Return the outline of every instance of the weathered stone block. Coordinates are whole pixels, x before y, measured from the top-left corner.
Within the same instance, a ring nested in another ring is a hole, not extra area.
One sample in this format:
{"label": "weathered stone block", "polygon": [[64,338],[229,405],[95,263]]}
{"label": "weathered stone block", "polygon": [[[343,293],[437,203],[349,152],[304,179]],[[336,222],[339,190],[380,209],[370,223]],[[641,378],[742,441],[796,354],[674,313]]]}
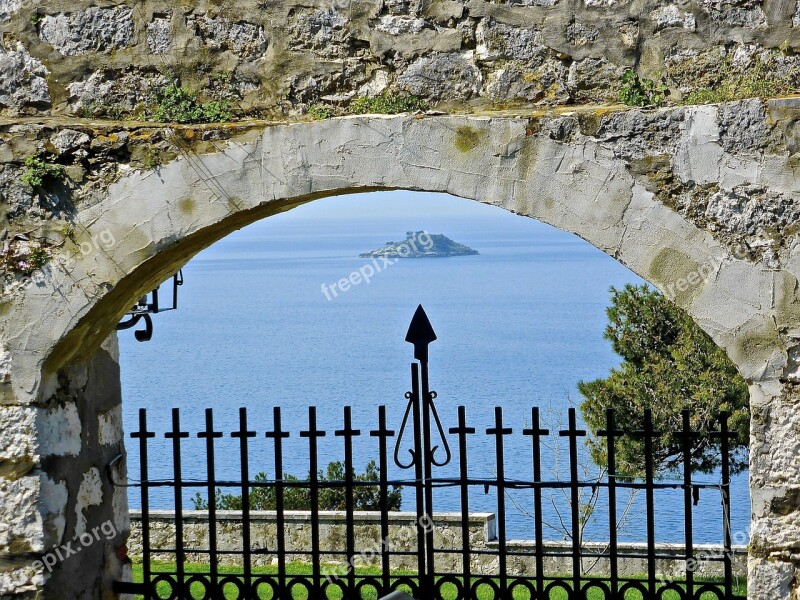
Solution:
{"label": "weathered stone block", "polygon": [[753,28],[766,27],[767,23],[766,15],[763,10],[761,0],[702,0],[701,5],[714,21],[727,26]]}
{"label": "weathered stone block", "polygon": [[263,57],[268,45],[268,41],[263,26],[247,22],[237,22],[224,18],[213,18],[205,16],[188,20],[188,26],[194,29],[205,45],[214,50],[227,50],[246,60],[256,60]]}
{"label": "weathered stone block", "polygon": [[397,84],[399,88],[411,94],[435,100],[450,99],[459,99],[466,100],[476,95],[480,89],[482,77],[480,71],[475,64],[471,52],[465,53],[443,53],[417,59],[398,77]]}
{"label": "weathered stone block", "polygon": [[48,15],[42,19],[39,29],[40,38],[66,57],[95,52],[107,52],[134,44],[134,23],[131,9],[127,7],[105,8],[92,7],[84,11],[67,14],[63,13],[54,16]]}
{"label": "weathered stone block", "polygon": [[675,4],[668,4],[657,9],[649,16],[654,23],[655,31],[660,31],[669,28],[682,28],[690,31],[696,29],[696,20],[694,15],[690,12],[681,11]]}
{"label": "weathered stone block", "polygon": [[29,108],[45,109],[51,105],[51,98],[47,83],[48,71],[40,61],[32,57],[27,50],[20,42],[8,47],[4,44],[0,46],[0,106],[19,111]]}
{"label": "weathered stone block", "polygon": [[132,111],[140,104],[151,102],[155,99],[157,92],[164,89],[171,82],[167,76],[157,73],[145,74],[134,71],[120,72],[102,70],[93,73],[85,80],[72,83],[67,86],[68,101],[73,111],[86,116],[117,116],[121,113]]}
{"label": "weathered stone block", "polygon": [[147,41],[149,51],[154,54],[164,54],[172,50],[174,43],[174,36],[172,26],[172,18],[170,14],[162,16],[156,16],[153,20],[147,27]]}
{"label": "weathered stone block", "polygon": [[476,36],[477,44],[475,56],[478,60],[487,61],[502,59],[524,61],[528,67],[534,67],[543,62],[548,52],[543,40],[542,32],[537,29],[511,26],[485,19],[478,25]]}
{"label": "weathered stone block", "polygon": [[309,50],[320,56],[331,57],[341,57],[347,55],[351,34],[349,20],[335,8],[332,7],[314,12],[308,11],[299,11],[290,30],[292,36],[288,43],[292,49]]}

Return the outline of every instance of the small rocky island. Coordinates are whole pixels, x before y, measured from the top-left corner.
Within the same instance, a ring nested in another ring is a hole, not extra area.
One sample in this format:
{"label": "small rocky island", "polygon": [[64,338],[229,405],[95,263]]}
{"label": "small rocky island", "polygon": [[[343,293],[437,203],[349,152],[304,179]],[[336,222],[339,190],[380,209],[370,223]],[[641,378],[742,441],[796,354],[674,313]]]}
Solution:
{"label": "small rocky island", "polygon": [[478,255],[479,252],[464,245],[456,242],[441,234],[430,234],[425,231],[409,231],[405,240],[401,242],[387,242],[384,247],[361,254],[359,258],[377,258],[381,257],[394,258],[412,258],[445,257],[473,255]]}

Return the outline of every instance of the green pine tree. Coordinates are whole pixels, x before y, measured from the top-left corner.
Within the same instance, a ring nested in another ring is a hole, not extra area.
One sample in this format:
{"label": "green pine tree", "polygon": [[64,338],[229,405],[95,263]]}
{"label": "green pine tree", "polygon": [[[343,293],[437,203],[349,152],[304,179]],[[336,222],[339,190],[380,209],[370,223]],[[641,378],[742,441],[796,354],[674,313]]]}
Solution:
{"label": "green pine tree", "polygon": [[[654,457],[657,470],[662,473],[674,470],[683,460],[681,438],[674,434],[682,429],[681,410],[692,410],[691,424],[694,431],[705,432],[718,429],[718,417],[723,410],[729,413],[729,428],[738,434],[738,440],[732,444],[732,472],[738,472],[747,467],[747,451],[750,418],[748,386],[728,357],[688,315],[658,292],[646,286],[627,285],[623,290],[611,289],[612,303],[607,312],[609,320],[605,335],[623,361],[607,378],[579,383],[579,390],[585,399],[581,406],[584,419],[593,430],[605,429],[606,408],[615,408],[617,427],[626,431],[642,430],[644,409],[651,409],[655,429],[665,433],[654,441]],[[640,475],[644,467],[644,440],[625,436],[615,445],[618,473]],[[692,467],[698,472],[709,473],[720,465],[718,440],[701,435],[691,440]],[[589,441],[593,459],[600,465],[606,465],[605,437]]]}

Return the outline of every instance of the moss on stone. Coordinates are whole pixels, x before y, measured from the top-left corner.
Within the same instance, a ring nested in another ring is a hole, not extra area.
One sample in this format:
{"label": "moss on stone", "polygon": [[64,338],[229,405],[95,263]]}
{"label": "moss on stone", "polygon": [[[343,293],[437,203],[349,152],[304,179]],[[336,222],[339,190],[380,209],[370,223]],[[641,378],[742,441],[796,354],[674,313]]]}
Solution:
{"label": "moss on stone", "polygon": [[461,152],[466,153],[476,148],[480,143],[482,135],[480,131],[468,126],[462,126],[457,129],[456,134],[455,147]]}
{"label": "moss on stone", "polygon": [[577,115],[578,122],[580,131],[583,135],[592,137],[596,136],[600,128],[603,118],[606,112],[597,110],[599,111],[586,112],[582,112]]}
{"label": "moss on stone", "polygon": [[630,164],[630,170],[634,175],[638,175],[666,178],[668,170],[671,174],[671,156],[664,154],[648,154],[648,155],[632,160]]}
{"label": "moss on stone", "polygon": [[178,204],[179,210],[185,214],[190,214],[194,211],[196,207],[196,203],[194,199],[190,198],[182,198]]}
{"label": "moss on stone", "polygon": [[653,258],[648,268],[649,280],[663,287],[679,306],[686,307],[699,292],[702,287],[702,281],[693,284],[690,280],[690,275],[695,274],[700,278],[701,265],[682,252],[674,248],[667,247],[661,249]]}

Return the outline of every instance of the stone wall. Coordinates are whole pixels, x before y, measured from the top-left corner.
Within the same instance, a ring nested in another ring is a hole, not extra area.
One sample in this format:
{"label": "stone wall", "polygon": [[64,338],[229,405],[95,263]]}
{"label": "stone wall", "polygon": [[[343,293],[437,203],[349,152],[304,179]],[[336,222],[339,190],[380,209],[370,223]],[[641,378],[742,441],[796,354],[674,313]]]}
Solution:
{"label": "stone wall", "polygon": [[[116,117],[146,114],[145,108],[173,77],[206,99],[229,98],[238,112],[255,116],[297,114],[315,102],[343,106],[355,97],[375,95],[387,90],[422,97],[443,108],[493,107],[535,103],[552,105],[617,100],[620,76],[628,68],[647,76],[665,74],[676,101],[692,91],[721,85],[739,75],[772,82],[781,90],[799,87],[800,73],[800,10],[795,0],[693,0],[670,3],[659,0],[313,0],[299,4],[293,0],[183,1],[149,0],[145,2],[0,0],[0,107],[10,114],[49,114]],[[761,94],[776,94],[775,89],[761,86]]]}
{"label": "stone wall", "polygon": [[[54,597],[87,600],[110,598],[110,583],[123,575],[118,549],[123,548],[128,531],[127,488],[113,487],[111,477],[120,482],[127,480],[123,460],[113,469],[107,468],[114,458],[124,452],[117,340],[115,334],[107,340],[90,361],[59,371],[56,387],[46,401],[23,406],[0,405],[0,554],[0,599],[41,599],[41,587],[47,578],[59,595]],[[53,561],[47,568],[44,564],[46,555]]]}
{"label": "stone wall", "polygon": [[[434,542],[438,550],[454,550],[453,555],[445,552],[437,555],[437,570],[458,573],[462,566],[460,554],[462,523],[460,513],[435,514]],[[357,512],[355,516],[355,546],[364,552],[353,562],[357,565],[380,565],[380,512]],[[393,551],[416,551],[416,514],[408,512],[390,513],[389,543]],[[285,532],[287,552],[311,550],[311,513],[299,511],[287,511]],[[491,513],[473,513],[468,521],[471,550],[497,550],[496,517]],[[345,513],[337,511],[320,512],[320,549],[342,551],[346,530]],[[217,516],[218,550],[241,551],[242,520],[239,511],[218,511]],[[277,532],[274,511],[254,511],[251,515],[251,548],[275,549]],[[175,517],[172,511],[150,511],[151,548],[175,548]],[[208,513],[204,511],[185,511],[184,516],[184,537],[187,548],[208,548]],[[619,559],[619,570],[621,576],[637,576],[647,572],[646,543],[620,544],[620,551],[638,556]],[[657,553],[676,557],[657,561],[658,573],[666,578],[683,578],[686,563],[682,560],[683,547],[678,545],[658,544]],[[564,557],[546,557],[545,571],[548,575],[571,573],[570,543],[547,541],[545,551],[566,553]],[[471,569],[474,574],[497,575],[497,556],[479,554],[471,556]],[[131,555],[140,557],[142,553],[141,528],[141,511],[131,511],[131,534],[129,548]],[[519,576],[535,574],[535,562],[533,557],[509,557],[508,574]],[[745,577],[747,572],[747,549],[743,546],[735,546],[733,556],[735,577]],[[721,577],[723,573],[721,562],[698,560],[697,577]],[[609,566],[607,560],[584,559],[586,574],[607,575]],[[392,557],[391,568],[417,570],[416,555]],[[526,540],[511,540],[505,545],[508,551],[533,552],[533,542]],[[696,545],[696,557],[722,556],[723,548],[711,545]],[[258,566],[275,564],[276,556],[271,554],[259,554],[253,557],[253,565]],[[221,564],[241,565],[241,555],[220,555]],[[587,553],[604,551],[608,545],[591,541],[584,546]],[[188,554],[186,562],[207,563],[208,555]],[[154,552],[153,560],[174,562],[174,554]],[[340,556],[323,556],[323,563],[341,564],[345,562]],[[289,555],[288,560],[296,562],[310,562],[307,555]]]}

